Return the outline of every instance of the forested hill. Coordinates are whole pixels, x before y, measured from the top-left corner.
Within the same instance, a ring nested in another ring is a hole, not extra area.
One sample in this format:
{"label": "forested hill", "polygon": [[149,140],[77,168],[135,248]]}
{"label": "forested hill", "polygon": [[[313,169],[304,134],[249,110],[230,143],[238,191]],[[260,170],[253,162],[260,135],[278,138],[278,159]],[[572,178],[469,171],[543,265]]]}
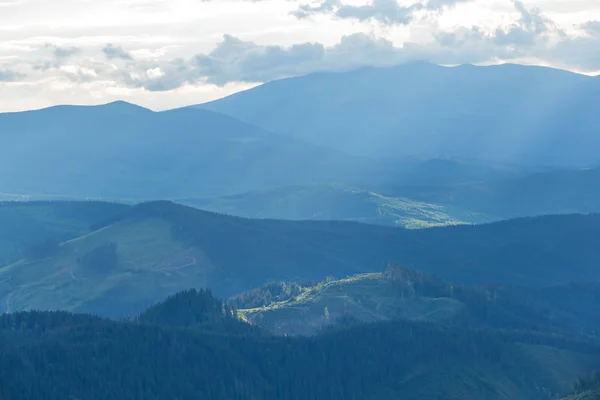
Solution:
{"label": "forested hill", "polygon": [[44,245],[70,240],[90,232],[92,226],[122,213],[129,209],[126,205],[93,201],[23,201],[21,202],[0,202],[0,267],[12,263],[23,257],[29,257],[43,249]]}
{"label": "forested hill", "polygon": [[[590,341],[573,340],[554,335],[447,328],[422,323],[388,322],[331,331],[311,338],[290,338],[211,331],[211,322],[201,329],[178,327],[160,320],[112,322],[88,316],[63,313],[28,312],[0,316],[0,398],[15,400],[45,400],[74,399],[103,400],[143,398],[156,400],[203,398],[211,399],[348,400],[401,398],[410,400],[429,399],[550,400],[554,395],[568,393],[572,381],[600,365],[600,344]],[[168,299],[169,306],[187,308],[190,296],[197,299],[194,307],[208,307],[204,310],[194,310],[195,315],[220,316],[218,302],[212,301],[208,293],[187,293]]]}
{"label": "forested hill", "polygon": [[[356,272],[381,271],[389,261],[393,261],[431,272],[455,283],[468,283],[551,284],[569,281],[598,281],[600,277],[595,266],[600,260],[597,246],[600,242],[600,215],[567,215],[526,218],[481,225],[451,226],[413,231],[346,222],[328,221],[290,221],[246,219],[205,212],[167,202],[150,202],[136,207],[126,214],[127,218],[141,219],[159,217],[172,224],[174,238],[204,248],[211,260],[237,266],[235,273],[288,275],[292,272],[301,278],[310,279],[330,275],[338,276]],[[332,265],[326,270],[317,260],[326,260]]]}
{"label": "forested hill", "polygon": [[[59,309],[96,313],[108,316],[130,315],[174,293],[191,287],[210,288],[220,296],[229,296],[274,280],[295,281],[382,271],[389,262],[401,263],[436,275],[454,284],[504,284],[539,287],[570,282],[600,282],[599,263],[600,215],[568,215],[523,219],[478,226],[457,226],[416,231],[348,222],[253,220],[210,213],[168,202],[152,202],[135,206],[97,226],[95,231],[52,248],[53,253],[37,258],[25,259],[0,269],[0,304],[7,311],[38,309]],[[61,287],[58,297],[54,287]]]}

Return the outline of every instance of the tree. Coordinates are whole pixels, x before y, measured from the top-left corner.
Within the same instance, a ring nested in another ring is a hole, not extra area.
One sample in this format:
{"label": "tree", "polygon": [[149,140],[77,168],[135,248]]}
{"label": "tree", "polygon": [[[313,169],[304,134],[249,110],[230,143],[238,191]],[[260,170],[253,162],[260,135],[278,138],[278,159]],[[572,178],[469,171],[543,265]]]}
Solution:
{"label": "tree", "polygon": [[113,242],[96,247],[77,260],[80,266],[91,272],[98,273],[106,272],[117,266],[118,262],[117,245]]}
{"label": "tree", "polygon": [[25,257],[30,260],[37,260],[53,256],[59,252],[60,248],[60,242],[56,239],[50,238],[34,244],[26,248],[24,252]]}

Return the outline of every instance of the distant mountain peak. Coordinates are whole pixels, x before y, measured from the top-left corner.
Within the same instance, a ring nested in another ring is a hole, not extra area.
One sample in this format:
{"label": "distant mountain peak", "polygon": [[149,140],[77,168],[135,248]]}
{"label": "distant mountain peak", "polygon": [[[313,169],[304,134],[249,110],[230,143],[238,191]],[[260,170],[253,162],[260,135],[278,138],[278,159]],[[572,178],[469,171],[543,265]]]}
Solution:
{"label": "distant mountain peak", "polygon": [[121,111],[142,111],[153,112],[148,109],[138,105],[121,100],[116,101],[97,106],[98,107],[104,108]]}

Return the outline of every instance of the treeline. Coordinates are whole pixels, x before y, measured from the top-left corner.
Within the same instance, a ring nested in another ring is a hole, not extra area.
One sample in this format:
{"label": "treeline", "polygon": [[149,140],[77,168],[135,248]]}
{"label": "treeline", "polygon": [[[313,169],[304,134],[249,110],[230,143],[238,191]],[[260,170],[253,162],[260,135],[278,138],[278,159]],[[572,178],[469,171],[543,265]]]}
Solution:
{"label": "treeline", "polygon": [[600,389],[600,370],[592,372],[589,376],[582,378],[576,379],[573,385],[574,392],[577,394],[581,393],[595,389]]}
{"label": "treeline", "polygon": [[130,320],[134,322],[153,325],[173,327],[185,327],[217,333],[230,334],[245,334],[252,335],[261,333],[258,329],[241,321],[238,317],[236,308],[224,303],[213,296],[210,290],[199,290],[191,289],[171,296],[166,300],[150,307],[138,316]]}
{"label": "treeline", "polygon": [[479,285],[475,286],[455,285],[427,273],[397,264],[389,264],[383,276],[392,282],[393,286],[400,297],[417,297],[450,298],[460,301],[466,306],[464,312],[453,321],[458,324],[492,328],[577,333],[592,333],[600,328],[600,321],[594,312],[600,304],[600,286],[592,284],[583,285],[564,285],[542,288],[533,288],[495,285]]}
{"label": "treeline", "polygon": [[294,282],[270,282],[262,286],[234,296],[228,299],[227,303],[232,306],[238,309],[249,309],[267,306],[273,303],[292,300],[301,294],[304,289],[315,285],[311,282],[299,284]]}
{"label": "treeline", "polygon": [[0,317],[0,334],[3,340],[0,349],[0,398],[14,400],[193,399],[363,400],[385,395],[412,400],[427,398],[457,400],[467,398],[501,399],[507,389],[515,400],[545,400],[562,389],[554,378],[552,360],[545,367],[531,360],[522,346],[534,344],[581,352],[600,361],[600,345],[527,332],[512,334],[482,330],[461,329],[400,321],[356,326],[307,338],[273,337],[241,329],[223,330],[223,323],[239,324],[234,311],[213,298],[209,292],[188,291],[172,297],[130,321],[113,322],[89,316],[64,313],[22,313]]}

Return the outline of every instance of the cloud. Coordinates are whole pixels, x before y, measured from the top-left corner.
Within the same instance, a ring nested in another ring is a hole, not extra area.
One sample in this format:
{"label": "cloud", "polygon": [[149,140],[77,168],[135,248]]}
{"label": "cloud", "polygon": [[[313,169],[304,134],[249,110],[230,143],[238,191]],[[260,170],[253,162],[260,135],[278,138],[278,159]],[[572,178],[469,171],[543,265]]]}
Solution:
{"label": "cloud", "polygon": [[600,21],[592,20],[594,21],[589,21],[581,25],[581,28],[589,35],[593,37],[599,37],[600,39]]}
{"label": "cloud", "polygon": [[399,5],[396,0],[372,0],[371,4],[357,6],[344,4],[338,0],[327,0],[315,6],[302,5],[295,11],[291,14],[299,18],[305,18],[311,15],[323,13],[324,14],[331,14],[339,18],[346,19],[355,19],[361,21],[373,20],[388,25],[405,25],[413,21],[415,11],[423,7],[419,4],[412,5],[407,7]]}
{"label": "cloud", "polygon": [[65,59],[73,56],[81,52],[81,49],[80,49],[76,47],[60,47],[53,45],[47,45],[47,47],[49,47],[53,49],[54,56],[58,59]]}
{"label": "cloud", "polygon": [[22,4],[27,2],[29,0],[0,0],[0,7],[8,7],[17,5]]}
{"label": "cloud", "polygon": [[[103,48],[86,49],[84,58],[79,52],[64,51],[65,57],[58,59],[58,55],[35,65],[31,73],[41,80],[52,76],[75,83],[105,82],[116,87],[146,90],[156,92],[170,91],[189,85],[216,85],[220,87],[241,82],[257,83],[320,71],[341,71],[367,66],[387,66],[416,61],[425,61],[440,64],[477,64],[525,61],[590,72],[600,70],[600,37],[598,20],[579,25],[580,32],[570,36],[557,27],[553,21],[536,8],[528,8],[518,1],[514,3],[513,21],[498,27],[458,27],[434,32],[429,40],[414,42],[409,40],[397,46],[386,38],[360,33],[343,36],[338,43],[328,46],[315,42],[298,43],[286,46],[261,44],[231,35],[224,35],[221,41],[210,51],[189,56],[168,58],[168,53],[156,54],[149,57],[131,57],[130,53],[115,45],[107,45]],[[425,11],[433,11],[455,6],[459,0],[431,0],[421,5]],[[317,6],[337,12],[342,9],[338,0],[330,0]],[[379,0],[369,5],[380,10],[398,5]],[[356,7],[365,13],[359,18],[384,18]],[[398,21],[405,17],[395,13],[392,20]],[[91,50],[106,57],[96,57]],[[128,62],[115,63],[117,58]],[[23,70],[9,65],[11,70]],[[11,74],[11,80],[20,78]]]}
{"label": "cloud", "polygon": [[429,10],[440,10],[444,8],[450,8],[455,6],[460,3],[464,3],[472,1],[473,0],[429,0],[426,4],[425,8]]}
{"label": "cloud", "polygon": [[22,74],[11,71],[5,70],[0,70],[0,82],[14,82],[24,78],[24,75]]}
{"label": "cloud", "polygon": [[127,60],[131,60],[132,58],[130,54],[121,47],[120,46],[116,46],[112,44],[107,44],[102,50],[106,57],[110,60],[118,59]]}
{"label": "cloud", "polygon": [[542,14],[539,8],[527,9],[521,1],[515,1],[514,4],[516,10],[521,17],[507,28],[497,28],[494,34],[494,40],[501,45],[530,46],[534,45],[536,41],[542,40],[546,41],[550,39],[552,35],[559,37],[565,35],[563,31],[559,29],[553,21]]}
{"label": "cloud", "polygon": [[328,14],[343,19],[355,19],[359,21],[375,21],[385,25],[406,25],[412,22],[415,18],[418,11],[432,11],[439,12],[444,9],[453,7],[460,3],[472,1],[473,0],[430,0],[425,3],[416,3],[406,6],[401,5],[395,0],[372,0],[370,4],[357,6],[342,3],[341,0],[326,0],[316,5],[300,5],[298,9],[291,13],[298,18],[306,18],[312,15],[321,14]]}

